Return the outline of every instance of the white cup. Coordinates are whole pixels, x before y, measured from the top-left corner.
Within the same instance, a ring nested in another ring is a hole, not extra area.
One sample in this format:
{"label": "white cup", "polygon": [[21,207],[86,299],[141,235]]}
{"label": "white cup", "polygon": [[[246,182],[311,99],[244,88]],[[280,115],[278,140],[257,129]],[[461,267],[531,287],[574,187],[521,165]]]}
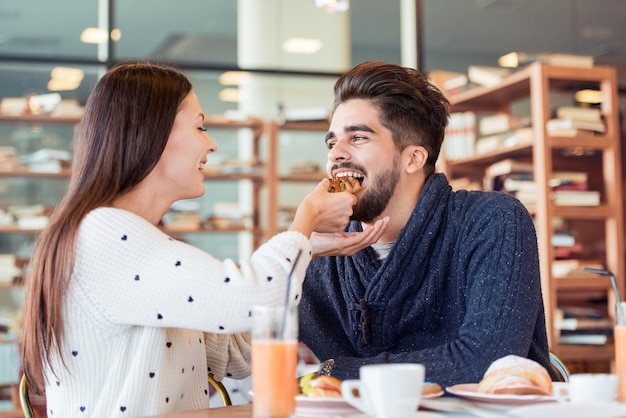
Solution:
{"label": "white cup", "polygon": [[617,397],[618,379],[617,375],[605,373],[578,373],[571,375],[567,384],[563,384],[555,385],[554,396],[559,400],[568,399],[570,403],[587,403],[610,402],[615,402]]}
{"label": "white cup", "polygon": [[395,363],[393,364],[379,364],[362,366],[359,371],[360,380],[346,380],[342,382],[342,395],[347,402],[362,411],[377,418],[387,418],[410,417],[415,416],[420,402],[425,374],[424,365],[412,363]]}

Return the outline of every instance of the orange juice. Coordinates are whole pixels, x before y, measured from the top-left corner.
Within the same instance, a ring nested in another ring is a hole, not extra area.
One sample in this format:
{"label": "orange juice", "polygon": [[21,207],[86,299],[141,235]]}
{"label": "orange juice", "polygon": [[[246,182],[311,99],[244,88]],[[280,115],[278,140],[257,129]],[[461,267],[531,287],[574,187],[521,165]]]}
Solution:
{"label": "orange juice", "polygon": [[295,411],[295,397],[297,393],[296,371],[297,361],[297,340],[252,340],[252,366],[253,414],[254,418],[286,418],[292,416]]}
{"label": "orange juice", "polygon": [[615,361],[616,373],[619,377],[618,396],[618,402],[626,402],[626,325],[617,325],[614,329],[615,353]]}

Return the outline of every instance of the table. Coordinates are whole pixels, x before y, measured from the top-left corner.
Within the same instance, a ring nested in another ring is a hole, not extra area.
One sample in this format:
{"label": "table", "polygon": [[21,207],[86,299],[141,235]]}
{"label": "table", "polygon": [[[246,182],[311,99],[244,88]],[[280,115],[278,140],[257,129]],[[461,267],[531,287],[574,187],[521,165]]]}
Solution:
{"label": "table", "polygon": [[[437,417],[446,418],[503,418],[502,411],[482,409],[477,409],[472,407],[473,403],[461,399],[453,398],[438,398],[435,403],[429,403],[432,405],[438,405],[445,404],[447,409],[451,410],[458,409],[458,412],[441,412],[437,411],[424,414],[425,418]],[[157,418],[248,418],[252,417],[252,404],[239,405],[226,407],[219,407],[196,411],[167,414],[158,416]],[[429,402],[422,401],[428,406]],[[415,418],[419,418],[419,414]]]}
{"label": "table", "polygon": [[163,418],[202,418],[206,417],[213,418],[250,418],[252,415],[252,404],[246,404],[244,405],[240,405],[224,407],[216,407],[208,409],[188,412],[184,412],[161,415],[158,417]]}

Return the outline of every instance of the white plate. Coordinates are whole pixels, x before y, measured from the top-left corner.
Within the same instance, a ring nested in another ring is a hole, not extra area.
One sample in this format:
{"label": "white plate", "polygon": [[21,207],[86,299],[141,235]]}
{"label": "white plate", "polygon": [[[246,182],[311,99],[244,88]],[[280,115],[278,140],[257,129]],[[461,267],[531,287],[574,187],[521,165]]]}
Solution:
{"label": "white plate", "polygon": [[[349,416],[355,418],[360,416],[366,417],[359,410],[346,402],[343,398],[335,397],[308,397],[303,395],[299,395],[295,397],[296,403],[296,407],[295,414],[297,418],[309,418],[324,417]],[[441,417],[441,415],[420,411],[415,417],[418,418],[434,418]],[[442,396],[444,392],[440,392],[424,395],[422,399],[427,399],[436,398]]]}
{"label": "white plate", "polygon": [[334,417],[340,415],[347,415],[360,413],[360,411],[346,402],[343,398],[337,397],[310,397],[302,395],[299,395],[295,397],[296,403],[296,408],[295,413],[296,417],[301,418],[330,417]]}
{"label": "white plate", "polygon": [[626,405],[617,403],[557,403],[553,404],[545,404],[531,405],[513,408],[507,411],[507,415],[523,418],[588,418],[592,417],[613,418],[622,418],[626,417]]}
{"label": "white plate", "polygon": [[541,403],[556,403],[555,397],[542,395],[527,395],[499,394],[488,394],[476,392],[478,384],[459,384],[446,388],[446,391],[456,396],[474,401],[504,405],[523,405]]}
{"label": "white plate", "polygon": [[[433,412],[421,411],[417,411],[416,414],[410,417],[404,417],[407,418],[445,418],[445,415]],[[340,416],[336,418],[375,418],[373,417],[368,415],[362,414],[356,414],[354,415]]]}

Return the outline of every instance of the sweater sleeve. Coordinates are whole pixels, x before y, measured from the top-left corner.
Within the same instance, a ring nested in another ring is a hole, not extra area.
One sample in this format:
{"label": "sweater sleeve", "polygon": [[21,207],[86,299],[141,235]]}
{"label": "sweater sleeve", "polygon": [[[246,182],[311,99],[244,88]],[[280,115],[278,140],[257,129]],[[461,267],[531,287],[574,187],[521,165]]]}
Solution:
{"label": "sweater sleeve", "polygon": [[250,333],[244,333],[228,335],[226,334],[211,334],[205,333],[205,348],[209,370],[219,382],[226,376],[236,379],[243,379],[247,377],[251,374],[251,344]]}
{"label": "sweater sleeve", "polygon": [[[298,303],[305,271],[311,259],[310,241],[302,234],[295,232],[284,232],[272,238],[255,252],[249,261],[218,260],[202,250],[172,238],[140,217],[121,209],[101,208],[93,211],[84,219],[78,234],[75,252],[75,264],[72,279],[87,300],[91,312],[110,324],[131,326],[166,327],[197,329],[210,333],[238,333],[246,331],[251,327],[251,308],[255,305],[276,305],[285,303],[286,299]],[[288,299],[286,294],[288,277],[299,252],[303,253],[295,267]]]}
{"label": "sweater sleeve", "polygon": [[[508,354],[530,357],[546,366],[547,345],[540,282],[536,236],[532,219],[521,206],[514,206],[501,211],[485,211],[468,218],[455,249],[455,253],[450,263],[455,264],[450,270],[451,277],[441,277],[441,280],[448,280],[462,292],[465,306],[454,307],[464,310],[465,314],[460,324],[444,324],[449,334],[448,341],[439,345],[413,351],[394,352],[390,350],[371,357],[336,357],[332,374],[341,379],[358,377],[358,368],[365,364],[393,362],[415,362],[424,364],[426,368],[426,379],[443,385],[478,382],[491,362]],[[408,346],[400,341],[399,346]]]}

